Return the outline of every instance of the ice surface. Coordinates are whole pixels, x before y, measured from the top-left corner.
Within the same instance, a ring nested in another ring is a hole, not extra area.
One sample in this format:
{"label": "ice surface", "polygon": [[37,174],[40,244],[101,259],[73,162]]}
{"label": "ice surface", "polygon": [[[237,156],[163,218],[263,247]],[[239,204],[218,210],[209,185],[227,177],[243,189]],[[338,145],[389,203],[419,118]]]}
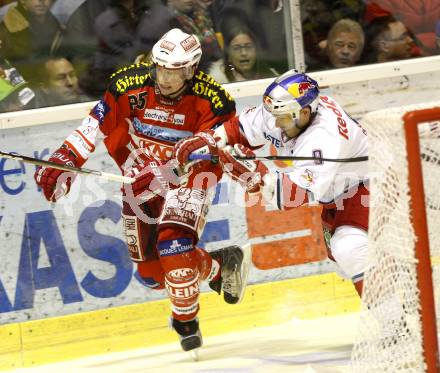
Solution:
{"label": "ice surface", "polygon": [[[290,322],[269,327],[260,328],[238,333],[232,333],[211,337],[204,337],[204,345],[199,351],[199,361],[195,362],[189,353],[181,352],[177,337],[175,343],[147,348],[114,353],[32,368],[14,370],[14,372],[31,373],[49,373],[53,372],[72,373],[85,372],[126,373],[137,372],[160,373],[282,373],[347,373],[351,349],[357,330],[358,314],[346,314],[345,315],[309,320],[291,320]],[[201,325],[203,333],[203,323]]]}

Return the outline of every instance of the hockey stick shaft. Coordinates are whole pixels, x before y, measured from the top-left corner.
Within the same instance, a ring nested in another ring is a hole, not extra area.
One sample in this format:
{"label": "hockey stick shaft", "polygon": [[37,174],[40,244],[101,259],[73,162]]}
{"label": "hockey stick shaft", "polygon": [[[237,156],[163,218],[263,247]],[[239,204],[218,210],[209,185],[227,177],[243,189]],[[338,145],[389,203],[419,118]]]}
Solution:
{"label": "hockey stick shaft", "polygon": [[[282,160],[291,161],[310,160],[324,162],[324,161],[331,162],[347,163],[350,162],[363,162],[368,160],[368,156],[355,157],[351,158],[330,158],[298,156],[263,156],[247,157],[233,156],[238,160],[261,160],[265,161]],[[217,159],[214,157],[210,154],[196,154],[192,153],[189,158],[191,160],[208,160]]]}
{"label": "hockey stick shaft", "polygon": [[71,167],[48,161],[30,157],[12,153],[8,153],[0,151],[0,158],[6,158],[21,161],[39,166],[51,167],[57,169],[68,172],[74,172],[79,174],[92,175],[108,180],[130,184],[136,179],[129,177],[123,176],[85,168]]}
{"label": "hockey stick shaft", "polygon": [[355,157],[351,158],[325,158],[321,157],[293,156],[263,156],[247,157],[243,157],[235,156],[236,159],[241,160],[282,160],[303,161],[308,160],[324,162],[324,161],[331,162],[347,163],[352,162],[363,162],[368,160],[368,156]]}

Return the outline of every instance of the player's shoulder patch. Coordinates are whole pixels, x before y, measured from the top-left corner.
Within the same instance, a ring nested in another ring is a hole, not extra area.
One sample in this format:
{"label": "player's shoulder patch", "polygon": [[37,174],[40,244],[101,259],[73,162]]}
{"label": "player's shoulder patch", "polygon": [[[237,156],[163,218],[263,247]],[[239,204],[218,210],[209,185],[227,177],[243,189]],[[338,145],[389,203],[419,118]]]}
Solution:
{"label": "player's shoulder patch", "polygon": [[110,78],[109,90],[114,96],[119,96],[125,93],[130,90],[134,89],[139,88],[151,82],[151,63],[145,63],[141,62],[136,64],[129,65],[122,68],[113,73]]}
{"label": "player's shoulder patch", "polygon": [[222,112],[235,110],[235,102],[233,98],[224,88],[224,87],[213,78],[211,76],[200,70],[197,70],[193,79],[192,92],[199,97],[204,98],[210,101],[211,105],[214,112]]}

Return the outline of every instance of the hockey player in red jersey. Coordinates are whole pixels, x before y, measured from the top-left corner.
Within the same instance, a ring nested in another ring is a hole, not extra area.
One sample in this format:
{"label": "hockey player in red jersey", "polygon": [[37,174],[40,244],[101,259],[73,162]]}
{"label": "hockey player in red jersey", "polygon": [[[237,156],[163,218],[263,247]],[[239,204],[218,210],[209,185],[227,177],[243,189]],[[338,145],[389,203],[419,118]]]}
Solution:
{"label": "hockey player in red jersey", "polygon": [[[349,158],[367,156],[367,136],[360,124],[353,120],[334,99],[321,94],[317,82],[307,75],[291,70],[279,77],[267,87],[260,106],[244,109],[238,117],[228,121],[211,133],[210,143],[215,139],[217,146],[208,145],[205,136],[196,135],[177,144],[174,151],[176,159],[184,166],[192,153],[205,154],[209,152],[220,160],[224,171],[251,193],[261,192],[265,200],[279,209],[289,209],[317,200],[322,206],[322,221],[329,257],[336,262],[343,275],[352,280],[357,291],[361,295],[367,253],[368,205],[368,170],[366,162],[357,163],[351,162],[338,163],[319,160],[323,158]],[[272,143],[280,156],[314,157],[316,159],[295,161],[293,171],[281,173],[271,173],[262,162],[253,160],[237,160],[234,156],[253,157],[253,150]]]}
{"label": "hockey player in red jersey", "polygon": [[[123,174],[136,179],[131,185],[123,184],[123,202],[122,213],[124,230],[131,259],[137,264],[137,271],[144,284],[153,289],[166,289],[171,300],[172,316],[172,326],[179,335],[183,350],[192,350],[203,345],[197,315],[199,308],[199,285],[202,280],[208,281],[211,288],[220,294],[222,289],[226,303],[238,303],[242,297],[245,285],[242,275],[246,268],[243,252],[239,247],[233,246],[209,253],[195,246],[204,227],[210,199],[210,191],[217,182],[222,172],[220,167],[214,168],[210,162],[197,163],[183,178],[177,175],[170,160],[175,143],[200,131],[208,130],[235,116],[235,102],[221,86],[197,67],[202,53],[200,43],[196,36],[184,33],[179,29],[171,29],[153,47],[151,64],[136,64],[121,69],[112,76],[109,87],[100,101],[91,111],[80,127],[68,136],[60,148],[53,153],[49,160],[60,164],[81,167],[95,149],[97,138],[102,138],[109,154],[115,161]],[[72,180],[65,172],[43,166],[36,171],[35,180],[42,189],[47,200],[54,202],[69,191]],[[197,176],[206,170],[212,171],[213,177],[206,180]]]}

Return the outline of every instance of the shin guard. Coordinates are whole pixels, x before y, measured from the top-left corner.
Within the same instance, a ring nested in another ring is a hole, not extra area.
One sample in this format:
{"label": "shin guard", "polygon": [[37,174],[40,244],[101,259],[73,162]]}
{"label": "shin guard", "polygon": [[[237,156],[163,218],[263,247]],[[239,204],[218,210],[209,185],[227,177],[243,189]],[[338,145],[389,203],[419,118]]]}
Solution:
{"label": "shin guard", "polygon": [[[160,231],[157,245],[160,261],[165,274],[165,286],[168,292],[172,306],[173,318],[180,321],[186,321],[194,319],[199,309],[198,299],[200,291],[199,287],[200,279],[200,273],[198,267],[198,260],[194,246],[192,237],[185,237],[185,233],[181,230],[168,228]],[[176,235],[181,237],[174,238]]]}

